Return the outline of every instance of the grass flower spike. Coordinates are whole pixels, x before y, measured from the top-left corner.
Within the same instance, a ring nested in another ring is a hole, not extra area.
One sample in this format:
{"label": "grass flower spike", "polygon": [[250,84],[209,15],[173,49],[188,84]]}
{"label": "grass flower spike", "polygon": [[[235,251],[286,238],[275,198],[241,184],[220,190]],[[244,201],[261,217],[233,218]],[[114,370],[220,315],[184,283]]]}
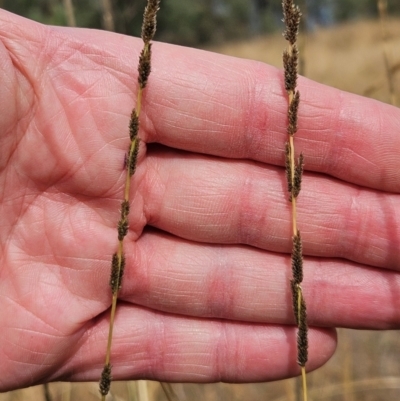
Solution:
{"label": "grass flower spike", "polygon": [[140,140],[138,136],[139,128],[139,119],[142,102],[142,95],[143,91],[146,86],[151,69],[151,41],[155,33],[156,27],[156,15],[159,8],[160,0],[148,0],[143,19],[142,32],[142,37],[144,46],[139,58],[138,75],[138,80],[139,86],[136,105],[132,112],[129,127],[129,131],[130,143],[126,162],[127,170],[123,202],[121,203],[120,218],[117,226],[118,240],[118,248],[112,257],[111,267],[110,284],[112,295],[112,300],[110,322],[105,362],[100,381],[99,388],[103,401],[109,392],[112,378],[111,371],[111,350],[113,331],[118,294],[121,287],[125,265],[124,244],[124,239],[128,232],[129,224],[129,220],[130,198],[129,200],[131,176],[135,173]]}
{"label": "grass flower spike", "polygon": [[291,287],[293,298],[293,307],[296,324],[298,328],[297,343],[297,359],[302,371],[304,400],[307,401],[307,388],[305,367],[308,357],[308,334],[306,306],[302,291],[303,271],[302,241],[300,232],[297,226],[297,207],[296,209],[297,198],[300,193],[304,162],[304,158],[301,153],[297,161],[295,159],[294,137],[297,131],[298,112],[300,101],[300,95],[297,89],[297,84],[299,57],[297,42],[301,15],[299,7],[294,4],[292,0],[283,0],[282,4],[284,17],[285,27],[284,36],[288,43],[288,48],[283,52],[284,75],[285,88],[288,95],[288,128],[287,126],[288,141],[285,148],[285,162],[287,182],[289,194],[289,200],[292,206],[292,239],[293,243],[292,254],[292,274]]}

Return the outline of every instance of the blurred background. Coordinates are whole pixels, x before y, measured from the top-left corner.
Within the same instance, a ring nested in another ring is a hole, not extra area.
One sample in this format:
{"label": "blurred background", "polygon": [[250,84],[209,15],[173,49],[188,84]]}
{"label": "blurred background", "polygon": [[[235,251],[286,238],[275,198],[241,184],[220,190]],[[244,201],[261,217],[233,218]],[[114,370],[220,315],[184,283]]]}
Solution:
{"label": "blurred background", "polygon": [[[162,0],[162,11],[158,16],[157,40],[195,47],[241,39],[249,39],[255,36],[282,30],[281,0]],[[47,24],[58,25],[71,25],[69,6],[73,6],[74,21],[77,26],[113,30],[121,33],[139,36],[143,11],[146,0],[0,0],[0,7],[15,13]],[[378,13],[376,0],[298,0],[299,4],[307,18],[307,29],[312,31],[317,27],[324,27],[349,21],[376,18]],[[389,1],[387,6],[390,16],[400,15],[400,0]]]}
{"label": "blurred background", "polygon": [[[297,0],[303,13],[302,34],[300,39],[301,61],[301,74],[317,81],[345,90],[392,103],[396,103],[395,89],[400,87],[399,76],[399,36],[400,0]],[[235,56],[254,59],[281,67],[281,55],[284,44],[281,33],[283,29],[281,6],[281,0],[162,0],[162,9],[158,18],[157,40],[186,46],[199,47]],[[46,24],[85,27],[109,30],[135,36],[140,36],[142,14],[147,0],[0,0],[0,7],[15,13]],[[308,56],[313,59],[312,63],[307,61]]]}
{"label": "blurred background", "polygon": [[[299,41],[301,53],[301,73],[309,78],[337,88],[397,105],[400,97],[400,0],[298,0],[304,15]],[[200,48],[235,56],[262,61],[282,68],[281,54],[286,45],[282,37],[283,26],[280,0],[162,0],[156,40]],[[376,332],[339,329],[339,346],[336,354],[324,367],[309,375],[310,400],[329,401],[371,401],[400,399],[400,335],[394,331]],[[145,0],[0,0],[0,7],[31,19],[47,24],[86,27],[110,30],[139,37]],[[273,383],[237,385],[219,383],[206,385],[188,384],[172,384],[179,401],[199,400],[298,401],[302,400],[300,382],[297,378]],[[47,386],[41,386],[0,394],[0,401],[35,400],[98,400],[98,383],[53,383]],[[138,390],[141,394],[140,400],[159,401],[173,399],[156,382],[120,382],[113,384],[109,400],[138,400]]]}

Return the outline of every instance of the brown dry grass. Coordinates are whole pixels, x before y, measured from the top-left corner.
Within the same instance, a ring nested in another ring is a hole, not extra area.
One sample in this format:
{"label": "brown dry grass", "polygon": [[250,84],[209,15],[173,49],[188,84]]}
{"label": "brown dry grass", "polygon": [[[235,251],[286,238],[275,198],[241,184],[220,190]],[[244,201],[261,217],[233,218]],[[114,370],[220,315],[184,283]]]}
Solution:
{"label": "brown dry grass", "polygon": [[[306,36],[305,55],[305,75],[314,80],[350,92],[372,97],[388,103],[390,99],[385,74],[385,69],[381,43],[381,28],[378,20],[376,21],[360,21],[355,23],[327,29],[317,29]],[[282,69],[282,50],[286,45],[280,33],[271,36],[261,37],[250,42],[230,43],[210,50],[234,56],[262,61]],[[391,18],[387,22],[388,46],[389,58],[395,74],[395,86],[400,96],[400,20]]]}
{"label": "brown dry grass", "polygon": [[[339,347],[335,356],[324,367],[309,375],[310,400],[327,401],[371,401],[400,399],[400,337],[398,332],[360,332],[348,330],[339,330]],[[379,23],[366,21],[330,29],[318,30],[307,36],[306,53],[306,75],[315,80],[344,90],[363,95],[367,95],[386,102],[390,100],[386,84],[380,39]],[[256,401],[260,400],[279,401],[296,401],[300,399],[295,392],[299,389],[295,379],[280,382],[242,385],[216,384],[203,385],[189,384],[172,386],[184,401],[205,400]],[[230,44],[212,50],[232,55],[263,61],[281,68],[282,49],[286,46],[283,39],[279,34],[247,42]],[[75,384],[55,383],[50,385],[50,389],[53,401],[86,400],[98,401],[97,383]],[[388,20],[388,47],[392,65],[397,66],[396,77],[397,96],[400,97],[400,20]],[[43,389],[38,387],[0,394],[0,401],[11,401],[44,400]],[[128,383],[113,383],[111,400],[135,400],[132,389]],[[152,401],[167,400],[158,383],[149,383],[149,396]]]}
{"label": "brown dry grass", "polygon": [[[392,331],[382,332],[343,330],[339,334],[339,348],[335,356],[322,368],[309,375],[309,399],[321,401],[364,401],[395,400],[400,398],[400,362],[398,357],[400,350],[400,338],[397,332]],[[214,401],[228,400],[233,401],[296,401],[301,399],[296,396],[297,383],[295,378],[278,382],[242,385],[238,384],[173,384],[174,389],[182,401],[195,401],[199,400]],[[77,400],[98,401],[98,383],[52,383],[50,389],[53,401],[73,401]],[[45,401],[41,386],[0,394],[0,401]],[[114,382],[112,386],[112,396],[106,399],[118,401],[136,400],[132,395],[133,391],[129,389],[129,383],[123,382]],[[168,401],[157,382],[149,382],[149,397],[151,401]]]}

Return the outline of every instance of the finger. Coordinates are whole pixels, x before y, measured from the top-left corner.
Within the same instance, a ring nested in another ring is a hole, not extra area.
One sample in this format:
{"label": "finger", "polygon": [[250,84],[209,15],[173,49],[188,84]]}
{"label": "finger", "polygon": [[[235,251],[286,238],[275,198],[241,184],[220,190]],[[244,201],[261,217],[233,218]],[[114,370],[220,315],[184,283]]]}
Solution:
{"label": "finger", "polygon": [[[148,119],[146,125],[147,141],[161,143],[175,148],[232,158],[246,158],[278,165],[284,165],[284,144],[287,139],[287,97],[284,89],[282,71],[260,63],[228,57],[191,49],[181,49],[166,45],[157,44],[154,48],[153,76],[147,92],[144,110]],[[397,176],[400,166],[397,150],[400,146],[400,110],[391,106],[333,89],[300,77],[298,84],[301,98],[299,112],[299,130],[296,136],[296,149],[304,153],[306,160],[305,169],[313,171],[322,172],[359,185],[395,192],[400,192],[400,181]],[[164,60],[174,60],[170,65]]]}
{"label": "finger", "polygon": [[[156,231],[151,231],[144,234],[135,245],[130,244],[127,254],[127,265],[121,297],[126,301],[162,311],[193,316],[281,324],[293,324],[292,296],[290,282],[292,277],[290,256],[277,254],[241,246],[216,246],[187,242]],[[397,305],[400,297],[400,273],[371,268],[340,260],[322,258],[305,258],[303,291],[307,304],[307,318],[310,325],[314,326],[383,329],[399,328],[400,316]]]}
{"label": "finger", "polygon": [[[287,100],[284,92],[282,71],[258,62],[237,59],[197,50],[155,43],[152,62],[152,73],[144,99],[141,137],[148,142],[156,142],[180,149],[233,158],[245,158],[283,166],[283,151],[286,138],[286,123]],[[395,150],[400,147],[400,113],[399,109],[343,92],[300,78],[299,85],[301,96],[297,149],[306,155],[306,169],[322,172],[356,184],[394,192],[400,192],[398,174],[400,163]],[[32,60],[31,54],[40,54],[41,64],[33,70],[38,74],[43,74],[55,88],[65,81],[57,82],[61,75],[47,73],[82,63],[93,70],[93,66],[102,66],[110,80],[103,76],[95,82],[87,76],[86,68],[79,74],[74,70],[74,82],[78,79],[82,93],[88,90],[98,97],[106,83],[108,96],[101,100],[103,110],[110,109],[111,114],[99,116],[108,140],[112,140],[113,126],[126,126],[131,109],[129,105],[137,91],[137,72],[135,68],[142,45],[141,41],[109,33],[84,30],[46,27],[2,11],[0,15],[0,38],[7,48],[12,47],[24,59]],[[85,126],[80,120],[73,130],[80,133]],[[97,105],[93,102],[93,110],[100,110]],[[46,42],[46,47],[40,46],[38,51],[38,44]],[[116,129],[120,136],[125,131]],[[29,42],[25,39],[29,31]],[[119,101],[114,101],[117,94]]]}
{"label": "finger", "polygon": [[[139,191],[149,202],[144,206],[148,224],[178,236],[195,241],[224,244],[245,244],[276,252],[291,252],[291,214],[284,169],[264,166],[250,162],[240,162],[167,151],[163,150],[148,155],[145,165],[146,177]],[[400,246],[400,212],[395,206],[398,202],[398,195],[358,188],[322,175],[305,174],[298,202],[298,223],[302,236],[305,255],[343,258],[367,265],[397,269],[400,262],[400,256],[397,251]]]}
{"label": "finger", "polygon": [[7,113],[2,113],[0,120],[0,147],[1,151],[0,164],[0,172],[4,169],[9,159],[10,155],[15,148],[20,138],[20,132],[10,135],[11,128],[14,127],[17,122],[18,116],[15,99],[18,88],[16,84],[16,77],[13,73],[13,69],[12,60],[8,57],[7,50],[0,41],[0,71],[2,72],[1,76],[0,95],[0,108],[3,110],[7,110]]}
{"label": "finger", "polygon": [[[117,313],[115,334],[113,340],[113,376],[114,380],[144,378],[153,380],[203,382],[223,381],[230,382],[251,382],[275,380],[299,374],[299,369],[296,362],[296,328],[289,326],[285,327],[262,325],[254,325],[217,320],[206,320],[182,317],[164,314],[121,303]],[[76,351],[61,369],[52,372],[51,379],[76,380],[97,380],[100,375],[103,363],[103,349],[107,341],[108,319],[103,316],[82,338]],[[320,366],[328,360],[335,350],[336,338],[335,331],[311,328],[309,335],[309,361],[307,368],[312,370]]]}

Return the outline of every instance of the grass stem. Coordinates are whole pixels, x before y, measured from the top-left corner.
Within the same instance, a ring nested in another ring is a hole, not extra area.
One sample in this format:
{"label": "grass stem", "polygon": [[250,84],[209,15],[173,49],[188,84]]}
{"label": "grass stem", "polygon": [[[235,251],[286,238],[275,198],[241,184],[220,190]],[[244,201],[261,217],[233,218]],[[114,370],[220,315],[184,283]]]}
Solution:
{"label": "grass stem", "polygon": [[302,241],[299,229],[297,223],[297,198],[300,192],[303,172],[304,160],[303,155],[300,154],[298,161],[295,160],[295,151],[294,136],[297,131],[298,110],[300,101],[300,95],[297,89],[297,83],[299,63],[299,52],[297,42],[299,30],[301,15],[299,7],[294,4],[293,0],[283,0],[282,4],[284,17],[285,27],[284,37],[289,42],[287,50],[284,51],[283,56],[285,88],[288,96],[288,125],[287,129],[288,137],[288,141],[285,147],[285,161],[287,182],[289,194],[289,200],[292,205],[292,240],[293,244],[292,253],[292,272],[293,276],[291,282],[294,316],[298,328],[297,339],[297,361],[301,368],[303,395],[304,401],[307,401],[307,390],[306,371],[305,367],[308,357],[308,336],[307,317],[305,300],[303,294],[301,284],[303,280],[303,266]]}
{"label": "grass stem", "polygon": [[130,206],[130,185],[131,179],[136,170],[137,159],[140,140],[138,136],[139,130],[139,119],[142,106],[142,101],[143,91],[146,86],[151,69],[151,41],[155,33],[156,27],[156,15],[159,8],[160,0],[148,0],[143,19],[142,32],[142,37],[144,46],[139,58],[138,75],[138,81],[139,87],[137,96],[136,107],[132,110],[129,126],[129,130],[130,144],[128,150],[127,171],[125,183],[124,195],[120,210],[120,218],[117,229],[118,237],[118,246],[117,251],[112,257],[110,283],[112,294],[112,299],[109,328],[105,361],[99,385],[102,401],[105,401],[106,396],[109,392],[112,378],[111,373],[111,353],[114,325],[119,291],[122,285],[122,280],[125,266],[124,243],[124,239],[128,232],[129,227],[129,223],[128,219]]}
{"label": "grass stem", "polygon": [[148,390],[147,381],[143,380],[139,380],[137,383],[138,396],[138,400],[143,401],[149,401],[150,399],[149,400]]}
{"label": "grass stem", "polygon": [[63,0],[65,13],[67,20],[67,22],[68,26],[73,27],[77,26],[76,25],[76,22],[73,5],[72,0]]}
{"label": "grass stem", "polygon": [[43,389],[44,397],[45,401],[52,401],[52,398],[50,392],[49,385],[50,384],[47,383],[43,384]]}
{"label": "grass stem", "polygon": [[180,400],[170,383],[164,382],[160,382],[160,384],[165,395],[168,401],[178,401]]}
{"label": "grass stem", "polygon": [[112,4],[111,0],[102,0],[103,18],[103,20],[104,28],[109,31],[114,31],[115,29],[114,18],[113,13]]}

